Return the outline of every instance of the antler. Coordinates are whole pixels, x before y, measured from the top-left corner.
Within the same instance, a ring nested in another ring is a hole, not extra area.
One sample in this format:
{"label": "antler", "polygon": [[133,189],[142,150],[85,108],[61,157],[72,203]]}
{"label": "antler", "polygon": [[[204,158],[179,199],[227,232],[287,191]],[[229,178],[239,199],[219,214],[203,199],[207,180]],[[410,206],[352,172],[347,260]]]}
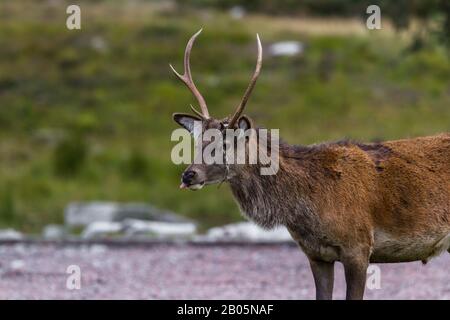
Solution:
{"label": "antler", "polygon": [[230,121],[228,125],[229,128],[232,128],[242,113],[250,96],[255,85],[258,77],[259,76],[262,64],[262,47],[260,39],[258,34],[255,36],[257,37],[258,53],[257,61],[256,66],[254,73],[242,99]]}
{"label": "antler", "polygon": [[197,36],[201,33],[202,29],[200,29],[197,33],[192,36],[189,40],[185,50],[184,61],[184,74],[182,75],[177,72],[171,64],[170,67],[180,80],[190,89],[194,96],[197,100],[201,109],[201,113],[197,111],[191,106],[195,113],[202,117],[203,119],[207,119],[210,117],[206,103],[203,97],[198,90],[195,85],[192,78],[190,67],[190,54],[195,40]]}

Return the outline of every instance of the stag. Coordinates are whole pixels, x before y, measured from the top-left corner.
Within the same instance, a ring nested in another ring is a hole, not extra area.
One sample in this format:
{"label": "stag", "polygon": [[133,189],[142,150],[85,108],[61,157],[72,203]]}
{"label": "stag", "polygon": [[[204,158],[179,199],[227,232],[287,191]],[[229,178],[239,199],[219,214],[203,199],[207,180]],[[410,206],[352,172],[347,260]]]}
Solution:
{"label": "stag", "polygon": [[[196,190],[206,185],[227,182],[243,215],[257,224],[268,229],[280,225],[285,226],[309,260],[315,284],[317,299],[332,299],[334,276],[334,262],[342,262],[347,286],[346,299],[363,299],[368,263],[391,263],[417,261],[427,262],[431,258],[450,249],[450,132],[437,135],[376,143],[361,143],[353,141],[341,141],[302,146],[281,143],[279,147],[279,169],[275,175],[261,175],[259,170],[260,164],[217,164],[193,163],[183,172],[181,188]],[[190,38],[184,54],[184,75],[179,74],[171,67],[180,80],[189,88],[198,102],[200,111],[191,106],[195,115],[175,113],[172,117],[177,123],[192,133],[195,122],[200,122],[202,131],[213,128],[218,130],[255,128],[252,119],[242,114],[261,71],[262,59],[262,45],[257,35],[258,52],[256,68],[244,96],[232,115],[223,119],[210,117],[206,103],[193,81],[190,68],[190,53],[196,37],[200,34],[201,30]],[[246,148],[258,142],[253,137],[244,136]],[[204,149],[211,142],[201,141],[201,145]]]}

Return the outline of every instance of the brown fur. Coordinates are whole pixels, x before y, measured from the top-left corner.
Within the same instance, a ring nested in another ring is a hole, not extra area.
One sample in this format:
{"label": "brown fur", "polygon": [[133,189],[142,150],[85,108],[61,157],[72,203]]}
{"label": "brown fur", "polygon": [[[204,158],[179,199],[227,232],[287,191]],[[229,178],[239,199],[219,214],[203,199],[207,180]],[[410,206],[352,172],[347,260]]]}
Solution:
{"label": "brown fur", "polygon": [[[362,298],[365,285],[365,273],[369,262],[402,262],[420,260],[424,262],[446,250],[450,250],[450,133],[435,136],[367,144],[350,141],[344,141],[307,146],[292,146],[281,142],[280,149],[279,171],[274,175],[260,175],[260,164],[231,165],[226,173],[224,165],[192,164],[186,171],[195,171],[196,175],[191,184],[211,184],[226,180],[230,183],[232,192],[244,215],[259,225],[267,229],[280,225],[285,226],[310,260],[317,289],[317,298],[332,298],[333,263],[338,260],[345,265],[347,284],[347,299]],[[203,130],[214,128],[221,129],[228,119],[219,120],[210,119],[203,121]],[[257,144],[261,131],[257,129],[256,134],[250,137],[246,146]],[[193,120],[191,116],[181,115],[180,125]],[[251,120],[243,116],[245,127],[253,127]],[[203,141],[203,148],[209,143]]]}
{"label": "brown fur", "polygon": [[450,133],[435,136],[370,144],[364,144],[347,141],[302,147],[283,144],[280,148],[280,168],[276,176],[261,176],[255,166],[248,165],[236,168],[237,173],[230,181],[231,190],[245,215],[256,223],[266,228],[270,228],[276,225],[285,225],[311,261],[321,261],[331,263],[335,261],[365,266],[370,262],[401,262],[419,260],[425,261],[444,250],[450,250],[448,246],[439,248],[438,242],[450,234]]}
{"label": "brown fur", "polygon": [[[332,299],[335,261],[341,261],[344,266],[347,285],[347,299],[363,299],[368,262],[399,262],[420,260],[424,262],[446,250],[450,251],[450,133],[434,136],[369,144],[346,141],[308,146],[291,146],[285,143],[280,146],[280,167],[276,175],[261,175],[259,165],[241,164],[232,165],[193,163],[183,172],[181,188],[200,189],[205,185],[228,181],[242,212],[250,219],[266,229],[284,224],[309,258],[316,287],[316,298],[321,299]],[[185,53],[185,72],[182,76],[172,68],[175,73],[188,87],[197,99],[202,112],[193,109],[197,116],[185,114],[174,114],[174,120],[189,131],[194,132],[194,121],[202,121],[202,130],[210,129],[239,128],[245,130],[253,127],[252,121],[242,113],[260,72],[262,61],[262,46],[257,35],[258,57],[255,71],[242,100],[232,117],[219,120],[210,117],[205,101],[193,83],[189,66],[189,57],[192,46],[201,29],[189,40]],[[259,145],[254,135],[245,140],[247,148]],[[210,143],[201,141],[204,147]]]}
{"label": "brown fur", "polygon": [[[237,169],[238,174],[230,180],[231,188],[243,212],[258,224],[266,228],[270,228],[276,225],[286,225],[310,255],[321,258],[319,246],[336,248],[336,257],[343,248],[354,246],[355,241],[372,252],[372,259],[377,262],[396,262],[426,259],[430,251],[412,252],[401,257],[392,257],[373,250],[375,233],[380,230],[400,238],[444,236],[450,232],[450,134],[443,134],[437,136],[372,144],[365,144],[350,142],[341,142],[301,147],[285,145],[280,146],[280,169],[276,176],[261,176],[256,165],[247,165]],[[308,238],[313,238],[309,245]]]}
{"label": "brown fur", "polygon": [[[279,171],[274,175],[260,175],[260,164],[231,165],[226,173],[224,165],[191,164],[186,171],[196,171],[195,179],[191,183],[211,184],[227,180],[243,214],[257,224],[267,229],[280,225],[285,226],[310,260],[317,290],[317,298],[328,299],[332,296],[333,263],[338,260],[345,265],[347,284],[347,299],[362,298],[365,286],[366,268],[370,262],[402,262],[420,260],[424,262],[446,250],[450,250],[450,133],[433,136],[368,144],[350,141],[344,141],[307,146],[292,146],[281,142],[279,150]],[[203,121],[203,130],[214,128],[221,129],[228,119],[219,120],[210,119]],[[258,144],[259,130],[248,140],[247,149],[252,144]],[[183,125],[193,120],[192,116],[180,115],[178,121]],[[245,127],[253,127],[251,120],[243,116]],[[203,148],[209,143],[203,141]]]}

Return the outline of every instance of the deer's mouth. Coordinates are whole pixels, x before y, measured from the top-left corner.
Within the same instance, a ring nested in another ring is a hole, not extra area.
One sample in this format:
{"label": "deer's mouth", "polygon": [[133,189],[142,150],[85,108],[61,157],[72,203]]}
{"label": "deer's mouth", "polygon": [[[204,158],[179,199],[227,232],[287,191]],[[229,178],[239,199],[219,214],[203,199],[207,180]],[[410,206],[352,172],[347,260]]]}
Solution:
{"label": "deer's mouth", "polygon": [[205,182],[199,182],[201,183],[190,184],[190,185],[183,183],[180,185],[180,189],[184,189],[187,188],[194,191],[199,190],[205,185]]}
{"label": "deer's mouth", "polygon": [[203,182],[195,184],[194,184],[187,187],[191,190],[199,190],[203,187],[205,183]]}

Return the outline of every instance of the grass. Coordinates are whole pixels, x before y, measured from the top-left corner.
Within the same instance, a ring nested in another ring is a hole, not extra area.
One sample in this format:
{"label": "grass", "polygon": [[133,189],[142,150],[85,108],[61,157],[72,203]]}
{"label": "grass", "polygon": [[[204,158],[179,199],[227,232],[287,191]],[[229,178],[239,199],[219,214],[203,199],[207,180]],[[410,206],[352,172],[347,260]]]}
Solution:
{"label": "grass", "polygon": [[388,27],[382,31],[364,31],[363,25],[351,20],[328,21],[324,24],[317,20],[273,18],[259,15],[233,21],[226,13],[212,11],[182,12],[164,2],[79,1],[82,12],[82,30],[69,31],[65,27],[67,2],[1,2],[0,10],[0,227],[12,226],[27,232],[38,232],[46,223],[62,223],[64,206],[71,201],[107,200],[118,201],[146,201],[197,219],[206,227],[242,219],[226,185],[206,188],[199,192],[178,191],[179,177],[184,167],[173,165],[170,160],[171,143],[170,135],[175,126],[171,119],[172,112],[188,112],[188,105],[193,102],[189,91],[170,73],[168,62],[181,70],[183,50],[189,36],[200,28],[205,27],[192,53],[192,67],[195,80],[206,99],[212,114],[220,118],[229,113],[241,97],[254,67],[256,46],[254,34],[259,31],[267,53],[267,45],[278,40],[299,40],[306,44],[305,54],[301,57],[285,58],[265,56],[262,74],[246,111],[261,127],[280,128],[280,135],[290,143],[305,144],[348,137],[360,140],[393,139],[450,131],[450,64],[447,53],[440,46],[428,46],[417,52],[408,52],[408,34],[397,35]]}

